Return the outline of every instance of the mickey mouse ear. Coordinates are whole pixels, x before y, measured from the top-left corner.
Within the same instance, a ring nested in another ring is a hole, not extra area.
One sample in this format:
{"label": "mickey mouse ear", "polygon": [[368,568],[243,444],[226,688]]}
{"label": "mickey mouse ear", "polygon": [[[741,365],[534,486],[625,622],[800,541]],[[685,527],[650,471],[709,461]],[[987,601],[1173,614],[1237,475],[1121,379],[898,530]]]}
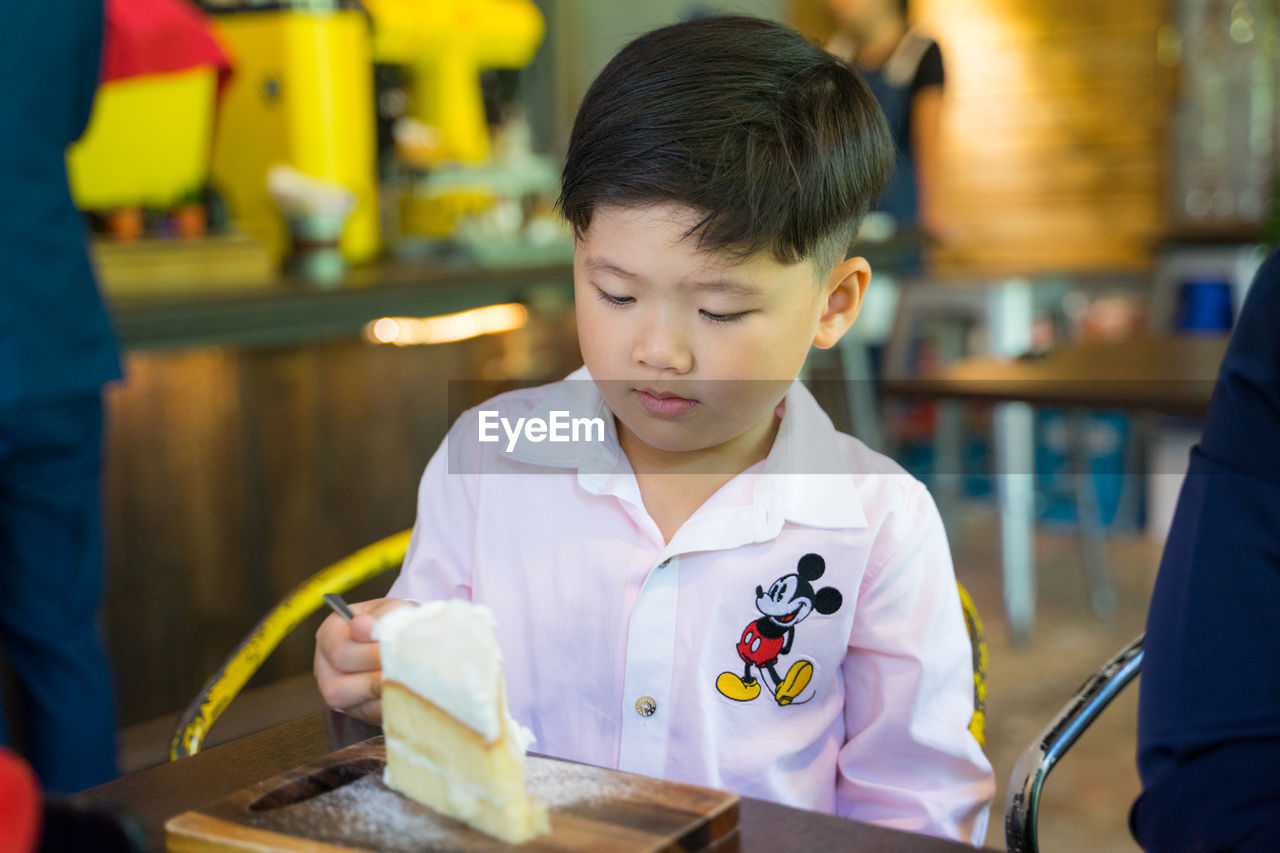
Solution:
{"label": "mickey mouse ear", "polygon": [[811,582],[821,577],[825,570],[825,561],[819,554],[811,553],[803,556],[798,563],[798,573],[801,578]]}
{"label": "mickey mouse ear", "polygon": [[837,611],[843,603],[843,596],[838,590],[833,587],[824,587],[815,594],[814,607],[820,614],[829,615]]}

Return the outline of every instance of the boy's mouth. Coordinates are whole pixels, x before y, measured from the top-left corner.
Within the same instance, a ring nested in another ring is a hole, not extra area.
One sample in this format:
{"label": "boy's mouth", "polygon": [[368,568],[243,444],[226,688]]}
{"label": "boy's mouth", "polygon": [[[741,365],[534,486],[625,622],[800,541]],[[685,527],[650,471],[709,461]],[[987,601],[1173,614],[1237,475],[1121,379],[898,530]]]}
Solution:
{"label": "boy's mouth", "polygon": [[697,400],[686,398],[667,392],[660,392],[639,388],[633,389],[642,408],[648,413],[655,416],[665,418],[679,418],[691,412],[698,404]]}

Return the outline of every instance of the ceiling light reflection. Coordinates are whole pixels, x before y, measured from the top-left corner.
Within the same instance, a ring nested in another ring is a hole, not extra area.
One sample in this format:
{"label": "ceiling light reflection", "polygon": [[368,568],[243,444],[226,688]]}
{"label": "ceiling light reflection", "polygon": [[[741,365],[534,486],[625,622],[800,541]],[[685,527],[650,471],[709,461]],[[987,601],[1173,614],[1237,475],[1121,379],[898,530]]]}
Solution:
{"label": "ceiling light reflection", "polygon": [[367,342],[402,346],[455,342],[487,334],[496,334],[522,328],[528,322],[528,308],[515,302],[488,306],[454,314],[420,318],[398,317],[384,317],[366,324],[363,336]]}

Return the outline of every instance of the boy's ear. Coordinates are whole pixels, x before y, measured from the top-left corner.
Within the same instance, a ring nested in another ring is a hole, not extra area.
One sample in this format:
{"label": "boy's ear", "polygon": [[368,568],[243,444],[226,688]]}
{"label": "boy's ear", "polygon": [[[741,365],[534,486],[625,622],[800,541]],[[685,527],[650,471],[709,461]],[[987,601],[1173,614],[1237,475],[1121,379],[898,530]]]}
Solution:
{"label": "boy's ear", "polygon": [[824,288],[827,295],[825,307],[812,345],[821,349],[828,349],[836,344],[857,318],[865,292],[871,277],[871,268],[863,257],[852,257],[842,262],[835,267]]}

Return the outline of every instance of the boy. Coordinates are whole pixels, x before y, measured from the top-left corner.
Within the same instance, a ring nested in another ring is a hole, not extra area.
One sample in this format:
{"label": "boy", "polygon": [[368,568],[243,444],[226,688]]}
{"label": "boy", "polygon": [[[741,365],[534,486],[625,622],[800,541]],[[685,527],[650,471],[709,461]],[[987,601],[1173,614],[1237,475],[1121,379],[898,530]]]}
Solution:
{"label": "boy", "polygon": [[[316,675],[327,703],[370,721],[380,720],[378,651],[368,635],[375,617],[405,601],[457,596],[485,603],[495,611],[513,716],[532,729],[542,752],[976,843],[983,841],[993,784],[990,766],[967,729],[973,708],[970,652],[943,529],[927,491],[890,461],[836,431],[796,378],[810,345],[832,347],[855,319],[870,272],[865,260],[843,256],[891,164],[884,121],[865,86],[848,67],[784,27],[761,20],[722,17],[665,27],[631,42],[605,69],[584,98],[569,144],[560,204],[575,232],[575,300],[584,368],[565,381],[503,395],[460,417],[423,475],[413,541],[390,598],[362,604],[352,625],[328,619],[317,633]],[[560,419],[587,426],[576,442],[555,443],[518,425]]]}

